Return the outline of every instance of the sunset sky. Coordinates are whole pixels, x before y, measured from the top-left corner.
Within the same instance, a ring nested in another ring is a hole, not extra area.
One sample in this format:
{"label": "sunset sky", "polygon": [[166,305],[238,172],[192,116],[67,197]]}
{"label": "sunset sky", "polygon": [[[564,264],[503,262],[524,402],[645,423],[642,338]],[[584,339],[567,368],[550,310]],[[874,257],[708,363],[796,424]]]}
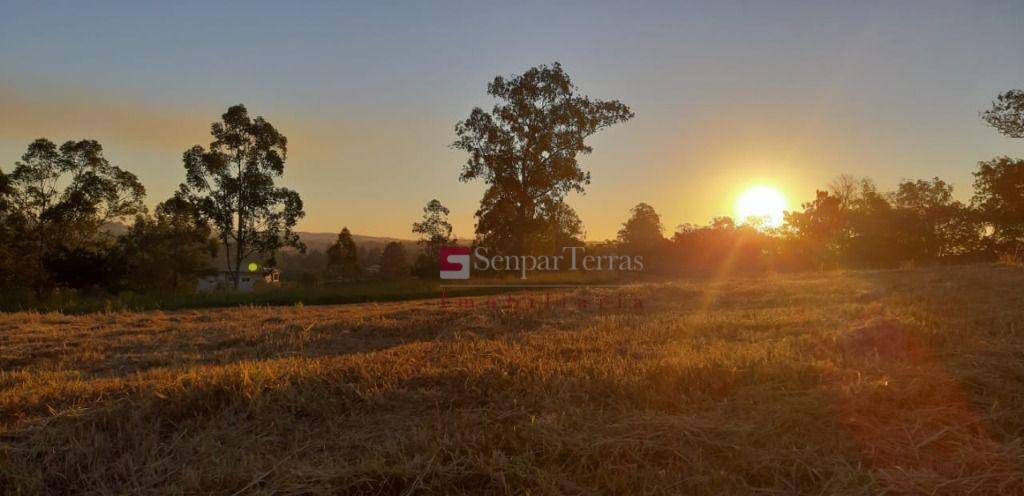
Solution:
{"label": "sunset sky", "polygon": [[450,149],[454,124],[476,106],[491,108],[485,85],[496,75],[519,73],[534,65],[559,61],[584,93],[596,98],[616,98],[633,107],[637,118],[592,137],[594,154],[581,160],[594,178],[585,195],[570,197],[593,241],[614,237],[629,208],[642,200],[655,206],[668,230],[683,222],[705,223],[715,215],[732,215],[735,198],[751,184],[778,188],[795,208],[840,172],[872,177],[885,190],[901,179],[941,177],[954,185],[958,198],[968,199],[975,162],[999,155],[1024,156],[1024,141],[1003,138],[977,118],[999,92],[1024,86],[1024,5],[1020,2],[789,2],[709,3],[421,2],[344,5],[336,2],[256,3],[105,3],[69,2],[62,6],[5,1],[0,19],[0,169],[10,171],[31,139],[98,139],[109,160],[137,174],[147,187],[149,206],[166,198],[184,177],[181,154],[188,146],[210,142],[209,126],[230,105],[243,102],[252,114],[264,116],[289,138],[289,161],[281,184],[297,189],[305,201],[304,231],[337,231],[344,225],[359,234],[412,238],[410,227],[427,201],[436,197],[450,208],[457,235],[470,238],[483,184],[457,181],[464,154]]}

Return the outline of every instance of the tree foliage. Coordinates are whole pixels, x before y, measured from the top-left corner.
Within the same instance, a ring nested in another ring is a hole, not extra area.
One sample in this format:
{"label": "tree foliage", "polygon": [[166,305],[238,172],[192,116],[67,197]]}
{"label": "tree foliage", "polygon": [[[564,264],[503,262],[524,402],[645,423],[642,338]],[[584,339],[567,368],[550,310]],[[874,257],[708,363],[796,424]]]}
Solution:
{"label": "tree foliage", "polygon": [[475,107],[468,117],[456,125],[457,140],[451,146],[469,154],[460,174],[461,181],[483,180],[488,186],[477,212],[476,240],[499,252],[527,253],[544,233],[546,224],[543,212],[561,202],[568,192],[583,192],[590,179],[590,174],[578,161],[578,156],[592,153],[585,139],[603,128],[631,119],[634,114],[627,106],[616,100],[595,100],[581,94],[558,62],[550,66],[541,65],[507,78],[498,75],[488,86],[487,93],[498,100],[490,112]]}
{"label": "tree foliage", "polygon": [[389,242],[385,247],[382,253],[380,262],[381,270],[381,277],[387,280],[395,280],[403,277],[407,277],[409,273],[409,269],[404,246],[398,242]]}
{"label": "tree foliage", "polygon": [[47,139],[41,138],[31,143],[11,173],[4,178],[4,203],[7,219],[15,225],[23,247],[32,251],[18,258],[30,266],[34,287],[39,296],[53,280],[44,261],[51,259],[50,267],[63,267],[95,254],[105,224],[143,211],[144,188],[135,175],[112,164],[104,157],[101,144],[94,140],[67,141],[59,147]]}
{"label": "tree foliage", "polygon": [[27,227],[24,216],[14,210],[13,201],[13,189],[10,182],[10,177],[0,170],[0,288],[12,288],[33,280],[33,276],[30,265],[26,260],[31,252],[32,244],[26,235]]}
{"label": "tree foliage", "polygon": [[844,199],[827,191],[817,190],[815,200],[802,205],[803,211],[786,212],[784,217],[789,237],[795,241],[790,248],[816,267],[834,266],[837,262],[846,237],[846,224],[843,205]]}
{"label": "tree foliage", "polygon": [[[818,191],[815,201],[802,205],[802,211],[786,212],[784,229],[786,250],[792,263],[801,256],[816,268],[855,267],[893,267],[906,263],[932,263],[966,259],[978,254],[980,234],[972,209],[953,199],[953,187],[940,179],[902,181],[893,192],[881,193],[869,179],[851,180],[853,176],[841,176],[828,191]],[[850,187],[835,188],[839,183]]]}
{"label": "tree foliage", "polygon": [[327,272],[329,277],[347,279],[356,278],[360,273],[358,254],[358,250],[350,232],[346,226],[340,232],[336,241],[328,248],[327,255]]}
{"label": "tree foliage", "polygon": [[436,198],[427,203],[423,210],[423,220],[413,223],[412,232],[420,236],[418,242],[429,255],[436,255],[441,247],[452,243],[452,227],[448,220],[449,210]]}
{"label": "tree foliage", "polygon": [[419,278],[437,278],[439,267],[439,253],[441,247],[455,244],[456,240],[452,236],[452,226],[448,220],[449,210],[438,199],[433,199],[424,206],[422,220],[414,223],[411,231],[419,236],[418,243],[421,250],[415,261],[413,271]]}
{"label": "tree foliage", "polygon": [[964,241],[963,223],[971,217],[964,214],[967,210],[966,206],[953,199],[953,186],[936,177],[931,180],[902,181],[892,195],[892,206],[900,215],[901,223],[896,228],[900,236],[908,239],[908,246],[904,247],[915,261],[924,262],[950,256],[963,250],[958,244]]}
{"label": "tree foliage", "polygon": [[664,229],[662,225],[660,216],[651,205],[642,202],[633,207],[630,211],[632,216],[624,223],[618,233],[618,241],[628,247],[634,247],[638,249],[649,249],[659,246],[664,240],[663,234]]}
{"label": "tree foliage", "polygon": [[769,257],[773,248],[773,238],[749,224],[737,225],[731,217],[717,217],[705,226],[690,224],[684,224],[677,227],[672,239],[670,252],[672,259],[670,264],[663,264],[675,272],[706,275],[715,275],[731,271],[759,271],[765,269],[771,261]]}
{"label": "tree foliage", "polygon": [[1012,138],[1024,138],[1024,90],[1011,90],[997,96],[997,100],[992,103],[992,108],[982,113],[983,120],[1003,134]]}
{"label": "tree foliage", "polygon": [[225,250],[225,268],[232,274],[236,287],[243,262],[253,256],[270,254],[283,247],[305,249],[294,230],[297,221],[304,216],[302,200],[297,192],[275,185],[275,179],[283,176],[287,151],[287,138],[262,117],[250,118],[245,105],[234,105],[222,115],[222,120],[211,125],[213,140],[207,149],[197,145],[182,154],[187,178],[179,189],[179,195],[193,204],[216,230]]}
{"label": "tree foliage", "polygon": [[545,223],[545,230],[543,234],[543,244],[548,247],[547,252],[556,255],[563,255],[563,248],[571,246],[580,246],[584,245],[585,230],[582,222],[573,208],[563,201],[545,205],[541,213],[541,217]]}
{"label": "tree foliage", "polygon": [[1004,250],[1015,250],[1024,243],[1024,160],[1012,159],[1008,157],[999,157],[992,160],[978,163],[978,170],[974,173],[975,179],[974,186],[975,192],[972,202],[979,212],[982,218],[992,229],[991,237],[997,246]]}
{"label": "tree foliage", "polygon": [[645,260],[647,270],[659,271],[664,269],[663,265],[667,263],[666,257],[667,251],[667,242],[662,234],[664,230],[660,216],[653,207],[646,203],[641,202],[630,210],[631,214],[618,233],[618,241],[622,249],[629,254],[642,256]]}
{"label": "tree foliage", "polygon": [[218,253],[218,244],[212,236],[212,231],[193,204],[175,196],[157,206],[153,216],[137,216],[134,223],[119,239],[120,247],[124,254],[129,286],[137,290],[193,290],[198,278],[211,272],[213,259]]}

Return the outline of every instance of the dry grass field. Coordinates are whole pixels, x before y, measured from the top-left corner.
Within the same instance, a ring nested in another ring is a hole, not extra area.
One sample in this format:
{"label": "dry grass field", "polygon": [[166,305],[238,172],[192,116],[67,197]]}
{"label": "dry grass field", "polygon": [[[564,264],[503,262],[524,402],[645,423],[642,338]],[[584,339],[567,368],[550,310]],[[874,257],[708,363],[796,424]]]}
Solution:
{"label": "dry grass field", "polygon": [[379,304],[108,313],[81,315],[19,313],[0,315],[0,494],[427,494],[478,493],[581,494],[1024,494],[1024,271],[1011,267],[975,266],[879,272],[843,272],[701,282],[693,281],[531,294],[532,303],[489,305],[490,296],[443,308],[429,300]]}

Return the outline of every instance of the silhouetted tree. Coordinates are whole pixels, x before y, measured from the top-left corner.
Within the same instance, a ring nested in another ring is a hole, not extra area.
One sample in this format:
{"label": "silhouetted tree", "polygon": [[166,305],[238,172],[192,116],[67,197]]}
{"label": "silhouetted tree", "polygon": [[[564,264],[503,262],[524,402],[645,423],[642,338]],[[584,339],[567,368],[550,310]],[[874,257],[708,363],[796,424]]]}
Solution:
{"label": "silhouetted tree", "polygon": [[1024,90],[1010,90],[997,96],[997,100],[992,103],[992,108],[982,113],[982,118],[990,125],[1003,134],[1012,138],[1024,138]]}
{"label": "silhouetted tree", "polygon": [[542,65],[508,78],[498,76],[488,86],[488,94],[499,100],[490,113],[475,107],[468,118],[456,124],[457,140],[451,145],[470,154],[459,177],[463,182],[481,178],[488,186],[477,212],[476,240],[499,252],[525,253],[544,232],[545,224],[541,211],[544,205],[555,205],[570,191],[582,192],[590,180],[590,175],[577,160],[577,156],[589,154],[593,149],[585,143],[585,139],[601,129],[629,119],[634,115],[627,106],[617,101],[592,100],[580,94],[558,62],[550,66]]}
{"label": "silhouetted tree", "polygon": [[865,185],[861,183],[867,179],[859,180],[851,174],[841,174],[828,184],[828,191],[839,200],[841,210],[852,208],[854,202],[858,197],[858,193]]}
{"label": "silhouetted tree", "polygon": [[407,262],[405,249],[401,243],[395,242],[389,242],[385,247],[381,256],[381,276],[385,279],[393,280],[408,276],[409,272],[409,267]]}
{"label": "silhouetted tree", "polygon": [[194,288],[199,277],[212,271],[211,263],[218,252],[218,245],[211,229],[194,206],[180,197],[176,196],[158,205],[153,216],[138,216],[133,225],[118,239],[126,260],[128,285],[133,288],[147,290],[178,290]]}
{"label": "silhouetted tree", "polygon": [[448,220],[449,210],[436,199],[432,199],[423,209],[423,220],[413,224],[412,231],[419,236],[418,243],[422,250],[415,260],[413,272],[419,277],[424,278],[438,278],[439,268],[439,251],[442,246],[451,245],[457,243],[452,237],[452,227]]}
{"label": "silhouetted tree", "polygon": [[818,190],[814,201],[802,204],[803,212],[788,212],[784,214],[786,231],[791,241],[787,249],[809,262],[814,268],[836,267],[843,252],[847,238],[848,224],[842,199],[827,192]]}
{"label": "silhouetted tree", "polygon": [[368,246],[364,244],[363,245],[359,245],[357,250],[359,263],[360,266],[367,266],[377,264],[379,264],[382,256],[382,247],[378,245],[372,245]]}
{"label": "silhouetted tree", "polygon": [[47,273],[54,283],[60,286],[75,289],[102,289],[113,292],[123,289],[126,273],[124,254],[114,245],[107,243],[102,244],[70,246],[66,245],[58,245],[47,252],[42,263]]}
{"label": "silhouetted tree", "polygon": [[705,227],[692,224],[684,224],[677,227],[672,239],[673,256],[671,268],[674,272],[692,274],[712,274],[721,275],[741,272],[760,271],[766,268],[771,249],[769,235],[750,224],[737,226],[731,217],[717,217]]}
{"label": "silhouetted tree", "polygon": [[896,230],[905,241],[904,245],[908,252],[905,257],[916,261],[937,260],[955,253],[964,253],[963,248],[955,245],[970,241],[965,238],[961,223],[967,218],[962,215],[966,207],[952,198],[953,187],[935,176],[931,181],[922,180],[901,182],[892,196],[894,206],[901,215],[902,224]]}
{"label": "silhouetted tree", "polygon": [[[146,191],[135,175],[109,163],[102,153],[102,146],[94,140],[67,141],[59,147],[46,139],[38,139],[29,145],[26,152],[6,180],[8,215],[16,217],[22,232],[17,234],[32,244],[32,254],[26,260],[32,267],[33,285],[38,295],[42,295],[49,281],[45,260],[55,260],[50,267],[67,267],[75,264],[70,259],[83,260],[94,256],[99,250],[94,245],[104,224],[144,211],[142,200]],[[75,285],[87,285],[76,279]]]}
{"label": "silhouetted tree", "polygon": [[193,203],[218,232],[219,239],[225,248],[225,267],[232,275],[236,289],[243,261],[256,254],[270,254],[283,247],[296,247],[301,251],[305,249],[293,229],[299,219],[304,216],[302,200],[297,192],[275,186],[274,180],[284,173],[288,139],[261,117],[250,118],[244,105],[234,105],[222,117],[222,121],[211,124],[211,134],[215,138],[207,150],[197,145],[182,154],[187,177],[178,194]]}
{"label": "silhouetted tree", "polygon": [[631,216],[622,226],[618,233],[618,241],[625,253],[643,256],[645,261],[645,270],[659,270],[663,268],[663,260],[667,245],[663,234],[663,228],[660,217],[652,207],[645,203],[639,203],[630,210]]}
{"label": "silhouetted tree", "polygon": [[645,203],[640,203],[631,209],[631,216],[623,225],[618,234],[619,242],[629,247],[653,247],[663,242],[664,238],[662,233],[664,229],[661,222],[660,215],[649,205]]}
{"label": "silhouetted tree", "polygon": [[925,257],[922,227],[913,224],[912,231],[907,230],[908,224],[912,217],[908,212],[896,210],[885,194],[879,193],[872,182],[868,180],[862,180],[860,191],[854,194],[846,209],[841,209],[839,221],[845,223],[845,228],[836,233],[834,245],[836,262],[849,267],[894,267],[904,260]]}
{"label": "silhouetted tree", "polygon": [[942,227],[943,242],[940,255],[941,259],[956,262],[966,262],[990,260],[994,258],[995,252],[991,238],[985,235],[986,225],[976,209],[955,201],[955,207],[952,211],[949,219]]}
{"label": "silhouetted tree", "polygon": [[952,186],[938,178],[930,180],[904,181],[891,193],[880,193],[869,179],[856,180],[845,175],[830,184],[831,193],[819,191],[815,202],[804,204],[802,212],[787,212],[785,224],[781,230],[784,236],[773,252],[774,260],[789,268],[799,268],[801,259],[815,267],[892,267],[905,263],[933,263],[951,260],[968,260],[978,258],[982,253],[979,223],[972,210],[952,198]]}
{"label": "silhouetted tree", "polygon": [[316,248],[312,248],[303,253],[293,250],[282,250],[279,254],[279,263],[282,281],[292,281],[308,287],[316,287],[322,284],[326,275],[327,257],[325,252]]}
{"label": "silhouetted tree", "polygon": [[575,210],[562,200],[544,208],[541,215],[547,225],[543,235],[545,244],[549,247],[548,252],[557,255],[563,255],[562,249],[571,246],[584,246],[584,227]]}
{"label": "silhouetted tree", "polygon": [[349,230],[345,227],[340,232],[336,241],[328,248],[327,255],[327,272],[330,277],[353,278],[358,276],[360,272],[359,267],[358,250]]}
{"label": "silhouetted tree", "polygon": [[30,261],[33,245],[31,241],[26,235],[28,228],[24,216],[15,210],[13,202],[13,191],[9,177],[0,170],[0,289],[11,289],[24,287],[33,280],[33,265]]}
{"label": "silhouetted tree", "polygon": [[1024,160],[1018,160],[1005,157],[999,157],[986,162],[980,162],[978,170],[974,173],[975,179],[974,186],[975,192],[972,202],[979,212],[981,219],[992,227],[991,238],[999,251],[1017,251],[1024,243]]}

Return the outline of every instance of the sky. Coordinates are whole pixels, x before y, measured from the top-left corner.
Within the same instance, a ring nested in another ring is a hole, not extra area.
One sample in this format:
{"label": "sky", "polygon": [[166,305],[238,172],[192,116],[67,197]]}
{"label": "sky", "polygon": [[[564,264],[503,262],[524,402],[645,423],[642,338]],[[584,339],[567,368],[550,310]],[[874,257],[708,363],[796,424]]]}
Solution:
{"label": "sky", "polygon": [[465,153],[450,149],[456,123],[477,106],[491,108],[485,85],[497,75],[519,74],[532,66],[559,61],[582,92],[598,99],[618,99],[632,108],[637,117],[591,137],[594,153],[580,159],[593,178],[585,193],[567,198],[585,224],[589,240],[613,239],[632,205],[647,201],[661,214],[667,233],[683,222],[702,224],[719,215],[732,215],[736,197],[753,184],[777,188],[795,209],[841,172],[871,178],[885,191],[904,179],[940,177],[954,185],[956,197],[969,200],[976,162],[1001,155],[1024,156],[1024,141],[1002,137],[977,117],[1001,91],[1024,87],[1024,3],[1018,2],[455,2],[15,2],[0,0],[0,170],[10,171],[32,139],[99,139],[109,160],[141,177],[151,206],[168,197],[185,177],[180,154],[193,145],[210,143],[209,127],[231,104],[244,103],[252,115],[262,115],[289,138],[288,163],[279,184],[298,190],[306,204],[302,231],[335,232],[345,225],[358,234],[407,238],[425,203],[435,197],[449,207],[456,235],[470,239],[483,184],[458,181]]}

